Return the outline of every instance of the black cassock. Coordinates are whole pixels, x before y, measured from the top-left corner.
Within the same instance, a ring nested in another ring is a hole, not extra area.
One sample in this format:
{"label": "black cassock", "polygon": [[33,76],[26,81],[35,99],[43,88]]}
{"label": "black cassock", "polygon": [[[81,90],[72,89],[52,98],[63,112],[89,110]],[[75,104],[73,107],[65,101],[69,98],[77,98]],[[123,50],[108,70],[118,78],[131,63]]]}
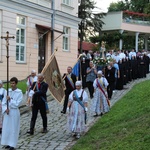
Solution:
{"label": "black cassock", "polygon": [[123,89],[124,79],[124,68],[122,62],[119,61],[118,63],[119,67],[120,74],[120,78],[118,78],[116,86],[117,91],[118,90],[122,90]]}
{"label": "black cassock", "polygon": [[142,78],[146,77],[146,63],[144,59],[145,58],[139,58],[138,61],[138,68],[139,76],[137,77]]}
{"label": "black cassock", "polygon": [[86,75],[87,77],[86,71],[89,66],[90,59],[89,61],[89,59],[85,59],[85,61],[82,60],[81,63],[81,73],[82,85],[83,89],[87,87],[86,84]]}
{"label": "black cassock", "polygon": [[149,65],[150,61],[148,56],[144,55],[143,57],[145,61],[146,65],[145,68],[146,66],[146,74],[149,73]]}
{"label": "black cassock", "polygon": [[138,75],[138,67],[137,60],[134,58],[133,57],[130,61],[132,73],[132,77],[133,81],[135,79],[137,79]]}

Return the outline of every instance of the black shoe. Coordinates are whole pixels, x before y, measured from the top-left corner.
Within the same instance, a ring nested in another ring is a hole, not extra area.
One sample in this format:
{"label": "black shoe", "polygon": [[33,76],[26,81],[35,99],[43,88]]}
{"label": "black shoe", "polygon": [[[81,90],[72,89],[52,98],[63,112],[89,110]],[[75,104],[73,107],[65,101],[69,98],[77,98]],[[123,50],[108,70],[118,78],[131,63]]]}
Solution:
{"label": "black shoe", "polygon": [[100,116],[103,116],[105,114],[101,112]]}
{"label": "black shoe", "polygon": [[61,113],[65,114],[66,112],[62,110]]}
{"label": "black shoe", "polygon": [[96,114],[92,117],[98,117],[98,114]]}
{"label": "black shoe", "polygon": [[48,132],[47,129],[42,129],[41,133],[47,133]]}
{"label": "black shoe", "polygon": [[8,145],[4,147],[6,148],[4,149],[9,149],[11,147]]}
{"label": "black shoe", "polygon": [[34,133],[35,132],[28,130],[30,131],[27,131],[28,134],[33,135]]}
{"label": "black shoe", "polygon": [[2,128],[0,128],[0,135],[2,132]]}
{"label": "black shoe", "polygon": [[14,150],[15,148],[14,147],[10,147],[9,150]]}

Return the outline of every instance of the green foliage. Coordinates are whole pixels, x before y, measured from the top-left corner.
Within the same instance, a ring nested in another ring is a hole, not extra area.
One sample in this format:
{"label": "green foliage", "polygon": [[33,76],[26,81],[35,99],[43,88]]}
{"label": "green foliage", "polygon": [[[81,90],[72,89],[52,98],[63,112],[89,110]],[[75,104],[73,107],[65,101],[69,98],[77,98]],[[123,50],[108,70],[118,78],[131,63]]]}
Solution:
{"label": "green foliage", "polygon": [[90,40],[94,43],[105,41],[106,43],[106,49],[112,49],[110,48],[117,49],[118,47],[118,43],[120,39],[124,39],[122,40],[126,41],[123,46],[124,49],[133,48],[134,42],[135,39],[131,37],[130,36],[131,40],[129,42],[128,38],[130,38],[125,34],[126,33],[122,34],[118,32],[113,32],[115,33],[105,33],[100,36],[94,37],[90,37]]}
{"label": "green foliage", "polygon": [[150,14],[150,3],[148,4],[144,7],[144,13],[149,14]]}
{"label": "green foliage", "polygon": [[102,13],[96,13],[92,10],[97,7],[94,6],[95,4],[94,0],[81,0],[81,2],[79,6],[78,17],[82,19],[79,25],[79,34],[78,32],[80,40],[82,41],[86,39],[91,35],[95,36],[97,32],[98,33],[99,33],[102,27],[103,23],[101,19],[106,14]]}
{"label": "green foliage", "polygon": [[146,8],[149,3],[149,0],[131,0],[130,2],[130,6],[131,10],[135,12],[144,13],[144,9]]}
{"label": "green foliage", "polygon": [[116,3],[111,3],[108,9],[108,12],[117,11],[122,11],[127,10],[135,12],[150,14],[150,4],[149,0],[123,0],[125,1],[121,0]]}
{"label": "green foliage", "polygon": [[[26,84],[27,81],[25,80],[21,80],[23,81],[19,81],[17,85],[18,88],[22,90],[23,94],[26,92],[27,85]],[[5,82],[4,87],[6,90],[7,88],[7,84]],[[9,87],[10,89],[10,84]]]}
{"label": "green foliage", "polygon": [[128,9],[128,5],[122,1],[118,1],[117,3],[113,2],[111,3],[108,9],[108,12],[119,11],[127,10]]}
{"label": "green foliage", "polygon": [[148,150],[150,145],[150,134],[149,136],[150,130],[150,107],[149,103],[150,91],[149,87],[150,85],[150,81],[148,80],[146,81],[141,83],[133,87],[131,91],[129,92],[111,108],[110,112],[105,115],[96,122],[86,134],[85,136],[81,137],[81,139],[77,141],[77,143],[70,149],[73,150],[127,150]]}

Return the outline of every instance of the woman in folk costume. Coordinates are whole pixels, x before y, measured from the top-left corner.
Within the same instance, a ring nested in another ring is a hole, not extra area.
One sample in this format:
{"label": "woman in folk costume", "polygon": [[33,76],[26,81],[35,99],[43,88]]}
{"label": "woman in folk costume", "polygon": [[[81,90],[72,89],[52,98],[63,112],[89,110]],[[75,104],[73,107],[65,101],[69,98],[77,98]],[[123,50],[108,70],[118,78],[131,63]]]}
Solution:
{"label": "woman in folk costume", "polygon": [[102,76],[102,72],[100,69],[97,74],[98,78],[95,79],[93,84],[95,93],[94,94],[94,99],[92,109],[96,114],[95,113],[94,117],[101,115],[102,115],[107,112],[109,111],[109,104],[110,106],[109,101],[107,95],[107,90],[108,82],[106,78]]}
{"label": "woman in folk costume", "polygon": [[2,100],[4,96],[4,95],[6,92],[6,91],[3,87],[3,83],[0,79],[0,134],[2,131]]}
{"label": "woman in folk costume", "polygon": [[[21,90],[17,88],[18,79],[15,77],[14,77],[10,79],[10,84],[11,88],[9,90],[8,96],[5,94],[2,103],[2,107],[3,119],[2,134],[1,141],[1,145],[5,145],[5,149],[14,150],[17,145],[19,135],[20,127],[20,112],[18,107],[19,107],[23,99],[23,95]],[[8,92],[4,92],[6,93]]]}
{"label": "woman in folk costume", "polygon": [[72,91],[70,95],[69,96],[69,100],[67,108],[68,118],[67,122],[67,126],[70,132],[71,131],[76,137],[76,138],[80,138],[80,134],[85,131],[86,117],[86,113],[88,109],[87,108],[88,102],[87,104],[88,100],[88,95],[82,88],[82,82],[80,81],[76,81],[75,86],[76,84],[76,90]]}
{"label": "woman in folk costume", "polygon": [[32,70],[31,73],[27,79],[27,83],[26,81],[27,87],[26,91],[27,99],[27,103],[26,101],[27,106],[31,106],[32,104],[32,97],[29,96],[30,91],[32,86],[34,82],[37,82],[38,76],[37,78],[36,71],[34,70]]}

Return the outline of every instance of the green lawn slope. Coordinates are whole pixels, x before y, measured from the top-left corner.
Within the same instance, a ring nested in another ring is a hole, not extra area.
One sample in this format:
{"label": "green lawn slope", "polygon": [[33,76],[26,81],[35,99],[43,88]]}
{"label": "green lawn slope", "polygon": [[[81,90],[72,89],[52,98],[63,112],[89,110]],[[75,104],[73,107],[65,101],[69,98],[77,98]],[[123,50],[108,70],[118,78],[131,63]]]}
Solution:
{"label": "green lawn slope", "polygon": [[133,89],[129,92],[122,98],[111,108],[110,112],[100,118],[91,128],[85,135],[80,138],[77,142],[71,149],[72,150],[149,150],[150,148],[150,82],[149,80],[138,84],[132,88]]}

